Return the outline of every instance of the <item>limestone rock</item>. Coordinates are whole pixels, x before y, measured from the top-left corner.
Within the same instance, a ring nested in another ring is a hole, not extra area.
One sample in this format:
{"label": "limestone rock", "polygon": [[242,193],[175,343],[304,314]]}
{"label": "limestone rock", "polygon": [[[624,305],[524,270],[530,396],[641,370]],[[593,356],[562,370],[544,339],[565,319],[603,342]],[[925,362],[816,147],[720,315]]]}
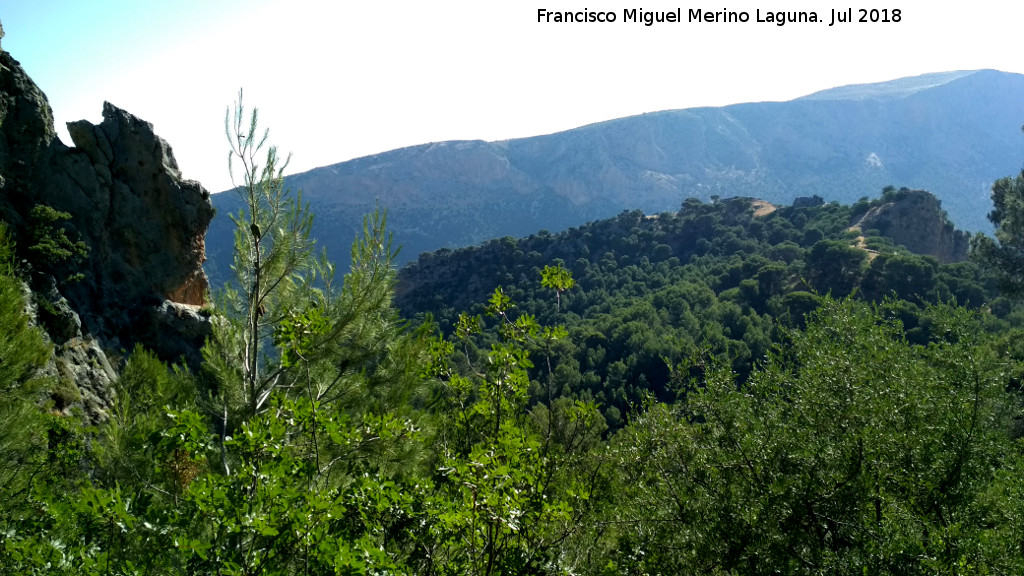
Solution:
{"label": "limestone rock", "polygon": [[824,199],[818,195],[814,195],[809,197],[797,197],[793,202],[792,207],[799,208],[816,207],[824,204]]}
{"label": "limestone rock", "polygon": [[969,233],[956,229],[942,210],[940,200],[927,191],[903,189],[892,195],[890,199],[872,208],[853,225],[863,231],[876,229],[883,235],[904,246],[914,253],[933,256],[943,263],[961,262],[967,258],[970,241]]}
{"label": "limestone rock", "polygon": [[0,174],[3,178],[0,184],[0,218],[17,227],[22,223],[22,215],[27,213],[28,206],[37,178],[49,155],[50,147],[56,138],[51,110],[45,95],[25,73],[19,62],[6,52],[0,51],[0,135]]}
{"label": "limestone rock", "polygon": [[212,327],[209,315],[201,313],[201,307],[165,300],[158,305],[151,307],[140,323],[140,334],[154,352],[163,358],[184,359],[187,364],[199,365],[202,359],[195,342],[203,343],[212,333]]}
{"label": "limestone rock", "polygon": [[[24,269],[33,269],[34,316],[56,345],[52,375],[80,392],[66,395],[73,403],[81,402],[92,419],[100,418],[109,400],[108,384],[117,376],[103,350],[131,350],[137,342],[152,349],[165,360],[199,362],[198,350],[209,331],[209,320],[193,311],[203,305],[209,285],[204,271],[205,233],[214,213],[209,193],[198,182],[184,179],[168,143],[156,135],[152,125],[111,104],[103,104],[103,120],[98,126],[82,120],[68,125],[74,148],[56,138],[52,113],[45,95],[10,54],[0,50],[0,220],[6,222],[14,235]],[[45,205],[72,215],[61,227],[69,239],[86,243],[89,255],[79,262],[38,262],[38,255],[26,249],[34,240],[27,215],[36,205]]]}
{"label": "limestone rock", "polygon": [[118,377],[98,339],[83,336],[79,317],[57,290],[54,282],[46,293],[33,292],[28,284],[22,283],[26,305],[25,312],[33,325],[42,329],[44,338],[54,347],[54,353],[41,371],[41,375],[50,379],[53,383],[52,397],[55,409],[70,415],[75,409],[81,409],[87,421],[93,423],[106,419],[111,397],[111,385]]}
{"label": "limestone rock", "polygon": [[58,292],[55,281],[45,293],[37,293],[37,300],[36,312],[43,328],[54,342],[61,344],[73,338],[82,336],[82,324],[79,316],[71,307],[68,301]]}
{"label": "limestone rock", "polygon": [[[65,410],[78,406],[82,408],[88,421],[95,422],[105,420],[112,396],[111,385],[117,377],[98,341],[91,337],[74,337],[55,350],[54,362],[58,376],[58,408]],[[59,405],[66,402],[65,406]]]}
{"label": "limestone rock", "polygon": [[170,145],[154,134],[152,125],[109,103],[104,103],[102,124],[95,126],[83,121],[68,124],[76,147],[55,158],[55,169],[48,180],[49,204],[77,215],[74,223],[83,238],[100,256],[91,260],[93,289],[97,292],[114,296],[118,302],[151,298],[201,306],[209,285],[201,268],[205,257],[204,233],[214,214],[208,193],[198,182],[182,179]]}
{"label": "limestone rock", "polygon": [[50,109],[45,96],[7,52],[0,55],[0,119],[0,171],[5,177],[0,204],[5,220],[13,224],[17,232],[23,227],[25,214],[36,204],[44,204],[73,215],[65,229],[70,237],[82,239],[90,248],[89,260],[72,270],[86,273],[83,281],[59,288],[79,312],[88,332],[121,331],[126,327],[101,320],[113,307],[115,316],[126,312],[130,324],[134,309],[167,300],[200,306],[209,287],[202,266],[205,256],[204,235],[214,213],[209,194],[198,182],[183,179],[169,144],[154,133],[152,125],[111,104],[103,103],[103,122],[96,126],[84,120],[68,124],[75,147],[69,148],[55,137]]}

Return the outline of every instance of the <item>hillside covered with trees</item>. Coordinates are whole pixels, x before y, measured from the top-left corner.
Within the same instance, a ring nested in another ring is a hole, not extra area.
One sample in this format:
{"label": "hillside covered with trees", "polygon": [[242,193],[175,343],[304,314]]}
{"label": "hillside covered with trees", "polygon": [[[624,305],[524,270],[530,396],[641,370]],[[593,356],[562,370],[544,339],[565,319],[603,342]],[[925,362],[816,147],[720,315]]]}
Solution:
{"label": "hillside covered with trees", "polygon": [[[954,302],[970,309],[986,308],[993,331],[1005,330],[1021,321],[1012,302],[999,295],[995,279],[970,261],[942,263],[934,256],[915,254],[875,229],[862,230],[852,226],[878,207],[899,205],[927,193],[887,188],[879,198],[847,206],[807,198],[780,209],[761,201],[744,198],[718,199],[709,204],[688,198],[678,212],[649,215],[636,211],[553,235],[543,232],[524,239],[502,238],[474,248],[425,254],[400,271],[396,305],[410,318],[431,316],[441,328],[454,326],[460,313],[483,314],[489,295],[497,288],[518,304],[518,310],[543,322],[565,325],[571,337],[560,344],[560,360],[554,368],[556,394],[597,401],[613,429],[651,391],[662,401],[675,397],[671,384],[676,364],[697,355],[714,355],[727,363],[744,380],[794,328],[804,326],[804,315],[820,306],[823,296],[848,297],[873,303],[901,322],[910,342],[927,343],[932,328],[921,312],[930,304]],[[556,296],[537,281],[548,265],[562,266],[575,278],[575,286]],[[951,226],[942,212],[915,212],[890,226],[901,230],[929,219]]]}
{"label": "hillside covered with trees", "polygon": [[[633,210],[560,233],[494,240],[475,248],[426,254],[399,273],[386,212],[366,214],[346,271],[339,271],[312,236],[314,213],[283,177],[284,162],[239,98],[225,122],[238,188],[230,282],[210,296],[203,292],[201,230],[210,215],[209,195],[196,183],[181,182],[169,148],[143,121],[110,106],[103,125],[79,124],[77,149],[52,144],[52,128],[36,139],[28,128],[45,120],[46,100],[2,51],[0,77],[19,90],[0,94],[0,129],[11,148],[0,147],[6,199],[0,215],[0,574],[305,576],[309,575],[1012,574],[1024,572],[1024,454],[1021,421],[1024,174],[993,186],[995,237],[974,237],[971,253],[930,194],[895,187],[849,206],[808,197],[785,207],[747,198],[683,199],[679,210],[650,216]],[[98,196],[146,210],[170,199],[194,228],[145,221],[119,238],[72,208]],[[177,230],[171,255],[147,241],[158,223]],[[75,176],[45,174],[50,165],[72,166]],[[134,259],[167,273],[164,277],[130,266]]]}

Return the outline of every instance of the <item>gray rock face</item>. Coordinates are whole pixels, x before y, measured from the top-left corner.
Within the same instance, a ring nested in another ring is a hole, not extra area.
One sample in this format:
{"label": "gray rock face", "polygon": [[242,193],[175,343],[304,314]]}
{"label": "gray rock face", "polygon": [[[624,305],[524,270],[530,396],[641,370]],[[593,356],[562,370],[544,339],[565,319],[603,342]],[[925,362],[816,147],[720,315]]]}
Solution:
{"label": "gray rock face", "polygon": [[964,231],[956,230],[942,209],[938,198],[926,191],[920,190],[906,190],[900,192],[894,201],[882,204],[871,209],[854,225],[864,231],[874,229],[895,242],[904,246],[914,253],[933,256],[943,263],[961,262],[967,258],[971,236]]}
{"label": "gray rock face", "polygon": [[47,292],[33,292],[27,283],[22,283],[26,313],[33,325],[44,330],[44,337],[53,347],[54,353],[41,371],[42,375],[50,379],[54,384],[51,394],[55,409],[68,415],[74,408],[80,408],[86,420],[93,423],[105,420],[111,397],[111,384],[118,378],[98,340],[91,337],[83,337],[79,318],[53,284]]}
{"label": "gray rock face", "polygon": [[37,314],[46,328],[49,336],[55,343],[61,344],[73,338],[82,336],[82,326],[80,318],[67,301],[58,290],[55,282],[50,284],[49,289],[44,292],[37,292]]}
{"label": "gray rock face", "polygon": [[23,223],[24,207],[32,196],[33,185],[49,155],[50,147],[55,138],[52,113],[46,97],[24,72],[19,63],[6,52],[0,51],[0,134],[4,136],[0,140],[0,217],[19,230]]}
{"label": "gray rock face", "polygon": [[[203,305],[209,286],[202,267],[205,257],[205,233],[214,213],[209,194],[198,182],[183,179],[170,146],[154,133],[152,125],[111,104],[103,103],[103,120],[98,126],[82,120],[68,124],[74,147],[68,147],[56,138],[49,102],[14,58],[0,49],[0,217],[13,232],[25,268],[33,270],[36,316],[55,344],[55,372],[62,382],[73,382],[88,413],[100,415],[107,404],[108,385],[116,376],[103,350],[129,349],[140,342],[168,361],[199,361],[198,350],[209,331],[209,319],[191,311]],[[80,281],[53,280],[27,248],[33,241],[28,214],[38,204],[71,214],[62,230],[73,241],[82,240],[90,250],[84,261],[49,264],[53,277],[66,278],[80,273]]]}
{"label": "gray rock face", "polygon": [[824,204],[824,199],[819,196],[815,195],[808,197],[799,197],[794,200],[792,205],[797,208],[816,207]]}
{"label": "gray rock face", "polygon": [[54,365],[58,378],[58,408],[66,410],[75,405],[81,405],[87,419],[92,422],[105,420],[111,399],[111,384],[116,380],[117,376],[99,342],[93,337],[74,337],[55,349]]}
{"label": "gray rock face", "polygon": [[199,312],[201,307],[165,300],[159,304],[151,307],[140,318],[138,325],[138,332],[141,339],[147,343],[151,349],[159,350],[161,355],[176,361],[183,359],[188,365],[197,366],[203,361],[196,343],[203,343],[211,333],[212,328],[209,316]]}
{"label": "gray rock face", "polygon": [[93,289],[98,293],[132,301],[152,297],[201,306],[209,285],[201,268],[205,257],[204,233],[214,214],[208,192],[198,182],[182,179],[170,146],[153,132],[152,125],[110,104],[104,103],[102,124],[95,126],[83,120],[68,124],[75,147],[53,156],[46,177],[46,203],[74,214],[74,226],[96,254],[91,260]]}

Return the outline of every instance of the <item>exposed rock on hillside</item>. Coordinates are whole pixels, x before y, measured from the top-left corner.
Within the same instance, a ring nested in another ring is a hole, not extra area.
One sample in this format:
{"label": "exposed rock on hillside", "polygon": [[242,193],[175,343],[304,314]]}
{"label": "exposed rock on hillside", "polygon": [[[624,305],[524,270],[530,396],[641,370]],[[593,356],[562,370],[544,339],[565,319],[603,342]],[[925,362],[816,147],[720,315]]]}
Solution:
{"label": "exposed rock on hillside", "polygon": [[903,189],[897,192],[886,195],[881,203],[873,207],[853,225],[862,231],[875,230],[915,253],[934,256],[942,263],[961,262],[967,258],[970,238],[969,234],[954,227],[941,207],[941,202],[928,191]]}
{"label": "exposed rock on hillside", "polygon": [[[75,147],[69,147],[56,138],[48,100],[11,55],[0,50],[0,217],[13,231],[25,270],[31,270],[39,319],[56,345],[62,372],[81,389],[97,396],[95,407],[102,409],[105,384],[114,374],[109,370],[79,378],[79,362],[110,367],[102,351],[129,349],[139,341],[167,360],[199,362],[198,349],[209,330],[209,321],[194,310],[203,304],[209,286],[201,265],[205,259],[204,236],[214,212],[209,193],[197,182],[183,179],[169,145],[154,133],[152,125],[107,102],[103,107],[103,122],[97,126],[82,120],[68,125]],[[43,265],[28,248],[34,241],[30,211],[40,204],[72,215],[61,227],[68,238],[82,241],[89,249],[85,260]],[[78,274],[78,281],[64,280]]]}

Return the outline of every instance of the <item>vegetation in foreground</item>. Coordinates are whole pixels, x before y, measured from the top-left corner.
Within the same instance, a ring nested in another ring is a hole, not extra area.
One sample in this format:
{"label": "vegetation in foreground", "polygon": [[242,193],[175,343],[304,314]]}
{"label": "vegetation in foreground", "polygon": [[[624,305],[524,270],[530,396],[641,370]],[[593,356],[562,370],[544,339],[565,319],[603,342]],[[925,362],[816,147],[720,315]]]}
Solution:
{"label": "vegetation in foreground", "polygon": [[[554,261],[453,314],[442,330],[425,316],[415,326],[402,320],[394,305],[393,251],[382,214],[371,215],[352,251],[352,268],[339,283],[327,258],[314,252],[308,207],[282,186],[283,162],[271,147],[262,166],[253,161],[267,138],[238,103],[227,124],[247,208],[236,216],[235,279],[217,300],[214,330],[198,373],[164,365],[144,349],[135,349],[121,369],[108,422],[86,430],[74,418],[41,410],[49,383],[38,375],[49,354],[41,333],[29,324],[9,238],[0,233],[0,372],[4,416],[0,572],[15,574],[778,574],[1001,574],[1024,570],[1024,453],[1017,437],[1019,366],[1011,308],[995,318],[985,278],[969,265],[950,268],[891,249],[869,263],[841,241],[782,222],[754,224],[740,204],[685,205],[676,223],[701,251],[682,259],[655,247],[664,259],[620,266],[625,252],[572,268]],[[977,240],[982,260],[1013,279],[1019,209],[1024,187],[1011,181],[993,216],[999,243]],[[604,348],[593,324],[633,326],[616,359],[597,371],[580,360]],[[626,361],[660,336],[658,363]],[[716,242],[739,259],[715,260]],[[624,247],[640,243],[640,234],[621,235]],[[626,384],[625,403],[615,404],[615,389]]]}

